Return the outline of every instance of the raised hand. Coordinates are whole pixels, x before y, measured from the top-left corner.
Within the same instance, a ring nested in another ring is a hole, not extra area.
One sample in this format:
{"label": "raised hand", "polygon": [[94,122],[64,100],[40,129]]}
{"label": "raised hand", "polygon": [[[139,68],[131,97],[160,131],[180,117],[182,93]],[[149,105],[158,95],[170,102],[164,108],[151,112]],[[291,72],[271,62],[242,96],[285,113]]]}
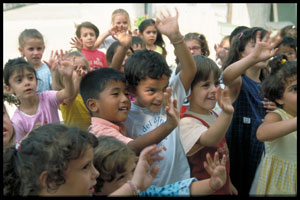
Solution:
{"label": "raised hand", "polygon": [[162,160],[164,156],[159,156],[155,155],[157,154],[162,150],[157,148],[157,145],[152,145],[143,149],[139,157],[139,159],[133,176],[132,181],[137,187],[139,190],[143,191],[146,189],[151,185],[153,180],[156,176],[159,170],[159,166],[158,165],[154,166],[150,171],[150,168],[155,161]]}
{"label": "raised hand", "polygon": [[272,32],[270,30],[261,40],[261,31],[257,31],[256,36],[256,42],[254,52],[253,50],[252,55],[259,61],[264,61],[272,57],[277,53],[278,49],[279,48],[275,48],[282,40],[282,38],[280,36],[280,32],[275,36],[271,38],[270,37],[270,36]]}
{"label": "raised hand", "polygon": [[83,43],[82,43],[81,39],[80,39],[75,36],[74,38],[71,38],[71,40],[70,44],[72,45],[71,48],[75,48],[79,51],[81,51],[83,47]]}
{"label": "raised hand", "polygon": [[219,86],[218,85],[216,97],[219,105],[222,110],[226,113],[228,114],[232,114],[234,111],[234,107],[232,105],[232,101],[229,94],[230,93],[228,88],[225,88],[223,91],[222,88]]}
{"label": "raised hand", "polygon": [[131,46],[132,36],[132,32],[129,30],[126,31],[123,27],[123,25],[119,26],[116,25],[110,29],[110,32],[113,38],[119,41],[122,46],[129,48]]}
{"label": "raised hand", "polygon": [[175,98],[172,103],[171,100],[171,91],[172,91],[171,87],[168,87],[164,93],[164,99],[165,111],[167,115],[167,119],[166,123],[169,123],[172,127],[176,127],[179,123],[180,117],[179,112],[177,106],[177,101]]}
{"label": "raised hand", "polygon": [[68,53],[66,50],[64,54],[63,51],[64,50],[60,50],[60,54],[58,54],[58,63],[57,67],[59,72],[62,76],[68,77],[72,77],[73,71],[74,68],[73,63],[71,59],[68,55]]}
{"label": "raised hand", "polygon": [[161,10],[160,12],[156,14],[156,26],[161,33],[166,35],[171,41],[178,41],[182,37],[179,31],[178,20],[178,11],[175,7],[176,14],[175,16],[171,16],[171,13],[166,8],[166,13],[163,13]]}
{"label": "raised hand", "polygon": [[209,153],[206,154],[207,161],[208,162],[204,161],[204,167],[206,170],[211,176],[210,181],[209,183],[211,188],[215,191],[220,189],[225,184],[226,180],[226,155],[224,154],[222,159],[220,163],[219,157],[219,153],[217,152],[215,152],[214,159],[213,161]]}
{"label": "raised hand", "polygon": [[49,58],[48,62],[44,60],[43,59],[44,64],[45,62],[49,68],[51,72],[54,72],[58,65],[58,52],[56,49],[55,54],[53,50],[51,50],[50,58]]}

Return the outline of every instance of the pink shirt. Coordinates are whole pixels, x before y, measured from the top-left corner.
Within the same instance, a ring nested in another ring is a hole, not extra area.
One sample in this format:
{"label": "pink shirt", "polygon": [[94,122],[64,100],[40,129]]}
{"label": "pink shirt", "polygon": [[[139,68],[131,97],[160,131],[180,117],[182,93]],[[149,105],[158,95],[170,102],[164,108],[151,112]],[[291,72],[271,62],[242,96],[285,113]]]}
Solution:
{"label": "pink shirt", "polygon": [[83,48],[81,52],[85,57],[88,60],[91,71],[92,70],[95,68],[102,68],[107,66],[106,59],[106,55],[102,52],[96,49],[92,50],[85,49]]}
{"label": "pink shirt", "polygon": [[18,109],[14,112],[12,119],[13,126],[16,134],[16,140],[17,142],[21,140],[28,133],[34,129],[45,124],[54,123],[59,123],[60,121],[58,113],[58,105],[59,103],[56,96],[57,91],[52,90],[48,90],[40,93],[37,93],[39,99],[39,103],[38,108],[36,113],[32,115],[29,115],[23,112]]}
{"label": "pink shirt", "polygon": [[97,137],[102,136],[112,136],[119,140],[120,141],[126,144],[134,139],[125,136],[120,132],[123,132],[123,129],[121,128],[124,128],[124,133],[125,132],[125,128],[123,124],[121,126],[123,125],[123,127],[119,128],[121,127],[111,122],[101,118],[96,117],[92,117],[91,120],[91,126],[89,127],[89,131]]}

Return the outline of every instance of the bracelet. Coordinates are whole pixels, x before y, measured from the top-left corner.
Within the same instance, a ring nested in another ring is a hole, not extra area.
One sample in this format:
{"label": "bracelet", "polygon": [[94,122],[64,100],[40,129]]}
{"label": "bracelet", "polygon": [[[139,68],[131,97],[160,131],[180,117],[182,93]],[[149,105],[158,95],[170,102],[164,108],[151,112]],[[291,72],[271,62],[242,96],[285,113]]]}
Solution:
{"label": "bracelet", "polygon": [[212,187],[211,184],[211,178],[209,181],[209,186],[212,191],[213,189],[213,192],[218,191]]}
{"label": "bracelet", "polygon": [[175,42],[170,42],[174,45],[177,45],[183,43],[184,41],[184,37],[182,36],[180,40]]}
{"label": "bracelet", "polygon": [[133,184],[131,180],[128,180],[127,182],[130,186],[133,192],[133,195],[138,195],[140,192],[140,190]]}

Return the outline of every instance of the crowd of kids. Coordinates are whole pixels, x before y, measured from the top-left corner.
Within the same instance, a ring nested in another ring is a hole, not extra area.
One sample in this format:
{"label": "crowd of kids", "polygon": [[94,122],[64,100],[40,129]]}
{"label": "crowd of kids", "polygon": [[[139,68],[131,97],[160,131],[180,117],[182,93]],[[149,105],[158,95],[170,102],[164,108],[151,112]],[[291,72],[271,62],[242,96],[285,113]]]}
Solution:
{"label": "crowd of kids", "polygon": [[[139,21],[137,29],[132,32],[130,17],[126,10],[121,8],[113,11],[111,18],[111,27],[102,33],[93,23],[86,21],[76,26],[75,37],[71,38],[71,51],[52,50],[48,62],[42,59],[45,46],[42,34],[37,29],[26,29],[19,34],[19,47],[20,57],[10,59],[5,63],[3,72],[3,192],[5,196],[168,196],[223,195],[256,196],[297,195],[297,30],[295,26],[286,26],[271,37],[272,32],[260,27],[239,26],[214,45],[215,59],[207,57],[211,54],[204,34],[193,32],[182,34],[178,22],[179,13],[161,12],[154,19],[145,17]],[[163,35],[173,44],[177,67],[173,72],[166,60],[167,52]],[[8,104],[15,104],[17,108],[11,117],[6,110]]]}

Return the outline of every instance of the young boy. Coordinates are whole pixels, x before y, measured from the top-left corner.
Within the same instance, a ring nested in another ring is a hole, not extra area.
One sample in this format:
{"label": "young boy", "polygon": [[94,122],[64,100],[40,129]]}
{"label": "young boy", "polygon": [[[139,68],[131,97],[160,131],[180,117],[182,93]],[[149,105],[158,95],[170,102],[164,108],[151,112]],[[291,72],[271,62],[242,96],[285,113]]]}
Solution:
{"label": "young boy", "polygon": [[[150,133],[137,138],[133,140],[132,138],[126,137],[125,128],[123,122],[127,119],[130,108],[131,107],[126,86],[125,76],[118,70],[111,68],[102,68],[90,72],[83,77],[80,84],[80,93],[86,106],[91,114],[91,125],[88,130],[96,136],[105,135],[112,136],[126,144],[138,154],[147,146],[158,143],[170,133],[178,124],[179,118],[177,109],[172,106],[174,105],[167,105],[166,114],[167,112],[168,117],[167,121]],[[171,89],[169,89],[164,95],[168,98]]]}
{"label": "young boy", "polygon": [[[176,16],[173,17],[169,15],[165,16],[161,13],[162,19],[157,19],[156,24],[159,31],[168,37],[175,48],[175,53],[182,65],[182,71],[169,83],[169,79],[171,72],[164,58],[159,54],[153,51],[147,50],[141,50],[134,53],[127,61],[125,65],[125,75],[129,86],[129,90],[136,99],[131,105],[131,109],[127,121],[125,122],[127,134],[132,138],[137,138],[151,131],[166,121],[166,114],[164,111],[163,98],[163,94],[168,85],[172,86],[172,93],[171,98],[177,100],[177,108],[181,108],[185,98],[189,91],[190,86],[196,72],[196,65],[189,50],[184,42],[178,26],[178,12],[176,9]],[[153,180],[153,185],[161,186],[173,183],[185,179],[190,178],[190,169],[180,139],[177,126],[165,139],[158,144],[159,147],[167,150],[160,153],[166,158],[159,162],[160,170],[158,176]]]}
{"label": "young boy", "polygon": [[279,47],[278,53],[281,53],[287,56],[288,60],[288,61],[292,61],[296,59],[297,59],[297,41],[294,39],[290,37],[284,37],[282,41],[277,47],[278,49]]}
{"label": "young boy", "polygon": [[89,62],[89,64],[92,71],[95,68],[102,68],[107,66],[106,61],[106,57],[104,53],[96,49],[94,49],[94,44],[96,40],[99,35],[99,31],[97,27],[93,24],[90,22],[84,22],[77,26],[76,31],[76,36],[78,37],[82,44],[82,48],[81,52],[86,58]]}

